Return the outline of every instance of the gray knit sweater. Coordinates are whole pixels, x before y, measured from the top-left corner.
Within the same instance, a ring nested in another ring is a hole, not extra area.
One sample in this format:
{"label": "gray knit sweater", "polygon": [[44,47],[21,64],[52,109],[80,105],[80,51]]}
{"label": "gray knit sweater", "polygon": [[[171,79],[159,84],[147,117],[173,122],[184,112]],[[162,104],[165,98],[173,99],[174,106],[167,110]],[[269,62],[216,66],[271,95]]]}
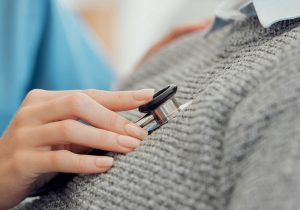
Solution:
{"label": "gray knit sweater", "polygon": [[[174,119],[148,137],[136,151],[126,155],[113,154],[116,159],[114,168],[107,173],[98,175],[79,175],[65,187],[49,194],[29,204],[19,206],[18,208],[34,210],[49,209],[106,209],[110,210],[121,209],[157,209],[250,210],[285,210],[300,209],[300,20],[282,22],[268,29],[262,28],[256,18],[251,18],[244,21],[236,23],[205,37],[198,33],[180,39],[164,49],[148,62],[124,85],[124,89],[151,88],[159,89],[171,83],[177,84],[179,88],[177,99],[182,103],[193,99],[193,104]],[[133,121],[138,118],[138,112],[124,114]]]}

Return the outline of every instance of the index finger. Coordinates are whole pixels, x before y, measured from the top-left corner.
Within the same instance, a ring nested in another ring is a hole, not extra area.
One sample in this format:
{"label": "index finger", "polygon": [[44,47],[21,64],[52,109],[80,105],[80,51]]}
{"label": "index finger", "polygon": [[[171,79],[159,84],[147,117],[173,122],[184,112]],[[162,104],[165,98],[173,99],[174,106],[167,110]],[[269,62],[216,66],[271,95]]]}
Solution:
{"label": "index finger", "polygon": [[148,102],[153,99],[154,91],[154,89],[142,89],[144,90],[130,91],[120,91],[112,92],[106,91],[90,90],[86,90],[83,92],[92,98],[103,106],[113,111],[125,111],[134,109]]}
{"label": "index finger", "polygon": [[63,96],[67,96],[76,93],[83,93],[87,95],[103,106],[113,111],[125,111],[129,110],[134,109],[148,102],[153,99],[154,89],[147,89],[128,91],[107,91],[90,89],[88,90],[79,90],[57,91],[33,90],[28,94],[23,105],[31,104],[35,104],[47,101]]}

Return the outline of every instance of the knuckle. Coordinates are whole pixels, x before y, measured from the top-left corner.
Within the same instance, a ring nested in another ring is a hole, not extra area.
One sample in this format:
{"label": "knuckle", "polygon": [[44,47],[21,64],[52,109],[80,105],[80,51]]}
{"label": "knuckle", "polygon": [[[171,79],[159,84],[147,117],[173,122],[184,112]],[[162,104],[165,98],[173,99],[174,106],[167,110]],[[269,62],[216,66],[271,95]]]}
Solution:
{"label": "knuckle", "polygon": [[87,173],[89,170],[88,164],[85,157],[81,155],[79,157],[78,155],[77,164],[77,170],[81,172],[82,173]]}
{"label": "knuckle", "polygon": [[117,114],[112,114],[108,117],[107,122],[107,126],[112,127],[116,127],[114,126],[118,125],[119,118]]}
{"label": "knuckle", "polygon": [[61,165],[62,165],[64,161],[64,157],[61,155],[60,154],[62,153],[52,153],[54,154],[50,155],[49,160],[52,167],[58,169],[58,171],[60,167],[61,169]]}
{"label": "knuckle", "polygon": [[66,121],[62,121],[59,126],[59,132],[61,137],[65,140],[70,140],[72,137],[75,127],[75,122],[72,120],[64,120]]}
{"label": "knuckle", "polygon": [[67,100],[67,103],[72,112],[78,113],[77,112],[82,109],[83,106],[87,103],[88,99],[89,99],[87,95],[83,93],[75,93],[71,95],[70,95]]}
{"label": "knuckle", "polygon": [[30,91],[29,92],[26,97],[28,100],[32,100],[36,98],[41,96],[44,92],[46,92],[45,90],[39,89],[34,89]]}
{"label": "knuckle", "polygon": [[29,92],[26,96],[22,104],[22,106],[27,106],[32,103],[37,102],[40,97],[41,99],[41,95],[42,97],[47,91],[40,89],[34,89],[30,91]]}
{"label": "knuckle", "polygon": [[108,141],[112,140],[112,136],[110,132],[103,131],[99,133],[99,139],[101,140],[100,143],[104,142],[102,141],[104,140],[108,140]]}
{"label": "knuckle", "polygon": [[88,89],[84,91],[87,95],[89,95],[93,96],[98,94],[102,92],[102,91],[94,89]]}
{"label": "knuckle", "polygon": [[117,114],[114,113],[110,115],[107,119],[107,127],[112,129],[116,129],[118,130],[120,128],[125,127],[125,125],[129,123],[129,121],[123,118]]}
{"label": "knuckle", "polygon": [[61,171],[69,165],[68,162],[69,162],[68,157],[71,153],[70,151],[61,151],[59,152],[54,152],[49,156],[49,160],[51,167],[59,171]]}

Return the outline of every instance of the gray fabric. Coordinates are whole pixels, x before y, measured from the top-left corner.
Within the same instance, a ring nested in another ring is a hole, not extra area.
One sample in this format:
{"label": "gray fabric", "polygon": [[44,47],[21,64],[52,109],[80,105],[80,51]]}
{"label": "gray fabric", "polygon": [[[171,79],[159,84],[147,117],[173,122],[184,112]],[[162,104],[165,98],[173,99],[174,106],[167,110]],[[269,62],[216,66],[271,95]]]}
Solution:
{"label": "gray fabric", "polygon": [[[194,103],[177,117],[147,138],[137,150],[127,155],[114,155],[116,159],[114,168],[106,174],[96,175],[79,175],[65,188],[44,196],[30,204],[22,205],[17,209],[110,209],[195,209],[266,210],[299,209],[300,203],[300,44],[300,23],[296,21],[281,22],[269,29],[263,29],[256,18],[251,18],[245,21],[233,24],[204,38],[198,33],[182,38],[164,49],[148,62],[124,85],[124,89],[147,88],[151,87],[159,89],[171,83],[177,84],[179,88],[177,99],[182,103],[192,99]],[[137,119],[137,112],[124,114],[131,119]]]}

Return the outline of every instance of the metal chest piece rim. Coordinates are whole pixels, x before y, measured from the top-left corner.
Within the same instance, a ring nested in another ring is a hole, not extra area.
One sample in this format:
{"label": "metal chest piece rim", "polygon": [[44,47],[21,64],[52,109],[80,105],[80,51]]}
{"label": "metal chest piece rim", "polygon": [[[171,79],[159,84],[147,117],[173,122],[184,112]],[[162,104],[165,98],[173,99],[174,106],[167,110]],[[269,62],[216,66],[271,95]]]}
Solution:
{"label": "metal chest piece rim", "polygon": [[147,127],[148,125],[148,132],[150,133],[161,126],[166,123],[173,118],[181,111],[187,107],[191,102],[181,105],[176,101],[175,96],[175,95],[177,91],[177,86],[175,85],[170,85],[165,88],[159,91],[153,96],[153,100],[144,105],[143,105],[139,107],[139,111],[146,114],[146,115],[137,121],[136,124],[143,128]]}

